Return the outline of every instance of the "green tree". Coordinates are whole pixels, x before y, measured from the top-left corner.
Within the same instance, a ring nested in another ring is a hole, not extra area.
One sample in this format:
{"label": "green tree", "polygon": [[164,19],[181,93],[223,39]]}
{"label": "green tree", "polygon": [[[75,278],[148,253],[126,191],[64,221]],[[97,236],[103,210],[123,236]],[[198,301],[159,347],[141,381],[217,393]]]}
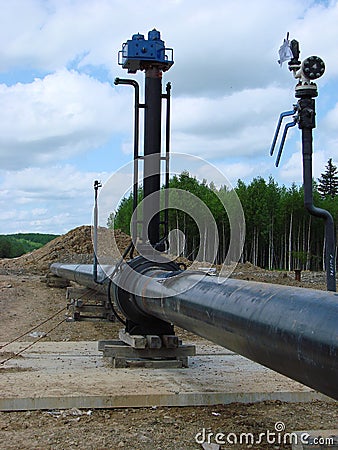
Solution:
{"label": "green tree", "polygon": [[51,234],[31,233],[18,233],[14,234],[8,235],[14,238],[18,239],[22,241],[26,241],[30,243],[36,243],[40,245],[40,246],[44,245],[49,242],[55,238],[59,236],[60,235]]}
{"label": "green tree", "polygon": [[11,243],[9,239],[5,236],[0,236],[0,258],[8,258],[10,257],[11,249]]}
{"label": "green tree", "polygon": [[119,229],[128,234],[130,234],[130,230],[131,220],[133,209],[133,197],[131,193],[128,197],[124,197],[121,201],[115,213],[114,221],[111,213],[108,219],[108,226],[113,227],[114,225],[114,229]]}
{"label": "green tree", "polygon": [[326,170],[322,173],[320,178],[318,180],[319,184],[317,189],[323,199],[324,198],[328,197],[335,198],[338,194],[338,170],[336,166],[332,162],[332,158],[330,158],[327,165],[325,166]]}
{"label": "green tree", "polygon": [[[131,192],[128,197],[124,197],[120,202],[116,210],[116,211],[110,213],[107,219],[107,227],[111,229],[119,229],[127,234],[131,234],[131,220],[133,212],[133,195]],[[140,203],[143,197],[142,188],[139,188],[138,193],[138,204]],[[141,214],[141,208],[140,208],[139,214]]]}
{"label": "green tree", "polygon": [[[193,194],[189,200],[189,209],[198,211],[198,221],[203,223],[204,216],[199,204],[199,199],[208,207],[216,223],[219,238],[217,262],[222,264],[228,251],[231,237],[230,224],[222,202],[231,208],[232,202],[232,195],[236,193],[242,205],[245,216],[246,226],[245,242],[241,262],[248,261],[258,266],[270,269],[292,269],[302,267],[308,270],[322,270],[324,241],[324,225],[323,221],[310,215],[304,207],[304,189],[294,184],[290,187],[279,186],[271,176],[267,182],[259,176],[247,184],[239,179],[235,190],[228,190],[225,186],[218,188],[212,181],[208,184],[205,179],[201,182],[184,170],[180,175],[172,176],[168,187],[178,189],[170,194],[170,203],[172,207],[169,211],[169,230],[179,229],[185,234],[185,244],[184,255],[190,259],[195,259],[199,250],[202,258],[209,262],[213,244],[217,242],[215,236],[211,236],[209,231],[205,231],[201,234],[194,219],[184,212],[187,200],[178,190],[183,190]],[[115,214],[114,226],[130,234],[130,223],[132,211],[132,195],[122,200]],[[331,212],[337,227],[338,223],[338,200],[329,196],[322,198],[314,182],[313,192],[314,204]],[[140,188],[139,201],[143,196]],[[108,222],[111,224],[112,214]]]}

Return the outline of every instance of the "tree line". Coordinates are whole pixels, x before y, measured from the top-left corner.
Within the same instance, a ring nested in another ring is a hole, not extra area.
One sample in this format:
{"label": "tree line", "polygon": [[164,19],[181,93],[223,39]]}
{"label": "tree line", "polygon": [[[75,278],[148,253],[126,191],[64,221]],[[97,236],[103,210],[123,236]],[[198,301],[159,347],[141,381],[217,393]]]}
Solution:
{"label": "tree line", "polygon": [[[255,265],[268,269],[291,270],[298,268],[309,270],[324,270],[324,224],[322,220],[312,216],[305,210],[303,188],[294,184],[289,187],[279,184],[271,177],[267,180],[257,177],[247,184],[239,179],[234,190],[240,200],[244,212],[246,227],[245,241],[241,261],[248,261]],[[224,186],[217,188],[212,181],[209,185],[205,179],[201,182],[184,170],[180,175],[173,176],[170,180],[169,187],[190,192],[200,199],[208,206],[216,222],[219,239],[216,262],[222,264],[227,253],[231,236],[230,224],[223,203],[230,204],[233,193]],[[194,260],[203,241],[212,242],[214,236],[200,235],[196,222],[186,213],[182,211],[184,205],[178,194],[174,192],[176,196],[173,203],[178,207],[169,211],[169,230],[180,228],[185,236],[184,256]],[[317,182],[313,180],[314,204],[319,207],[328,210],[334,218],[337,236],[338,226],[338,171],[330,159],[325,171]],[[130,223],[132,212],[132,194],[122,200],[118,208],[108,219],[108,226],[121,229],[130,235]],[[204,250],[202,259],[209,261],[211,256]],[[142,197],[142,192],[140,188],[139,201]]]}
{"label": "tree line", "polygon": [[15,233],[17,234],[4,235],[0,235],[0,258],[12,258],[17,257],[30,252],[41,247],[50,241],[58,236],[53,234],[29,233]]}

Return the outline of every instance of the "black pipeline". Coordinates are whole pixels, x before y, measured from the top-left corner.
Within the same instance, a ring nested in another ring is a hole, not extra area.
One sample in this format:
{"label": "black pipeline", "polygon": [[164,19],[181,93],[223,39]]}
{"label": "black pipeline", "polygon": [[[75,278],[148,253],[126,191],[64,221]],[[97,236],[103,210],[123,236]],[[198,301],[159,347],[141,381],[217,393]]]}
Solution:
{"label": "black pipeline", "polygon": [[[219,279],[187,271],[178,273],[161,270],[151,269],[143,276],[131,270],[126,264],[113,283],[128,282],[129,292],[136,292],[136,295],[119,296],[119,288],[114,290],[115,300],[124,312],[128,301],[128,308],[133,307],[141,317],[155,318],[171,323],[242,355],[275,371],[285,375],[333,398],[338,400],[338,293],[230,279]],[[92,278],[92,266],[77,265],[52,264],[51,270],[55,274],[94,289],[103,289],[103,285],[96,285]],[[112,273],[114,268],[104,269],[108,273]]]}

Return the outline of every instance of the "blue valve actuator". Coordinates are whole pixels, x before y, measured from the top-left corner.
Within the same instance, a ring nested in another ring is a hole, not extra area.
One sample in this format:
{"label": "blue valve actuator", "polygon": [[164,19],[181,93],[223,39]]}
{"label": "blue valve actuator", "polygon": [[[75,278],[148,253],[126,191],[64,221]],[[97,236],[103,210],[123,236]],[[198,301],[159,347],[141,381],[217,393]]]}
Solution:
{"label": "blue valve actuator", "polygon": [[155,66],[161,70],[164,71],[168,70],[173,64],[173,50],[170,48],[166,48],[163,40],[161,40],[160,32],[155,29],[148,32],[148,41],[143,34],[138,33],[133,35],[132,38],[122,45],[122,49],[119,53],[119,65],[128,70],[129,73],[135,73],[139,70],[145,70],[152,66]]}

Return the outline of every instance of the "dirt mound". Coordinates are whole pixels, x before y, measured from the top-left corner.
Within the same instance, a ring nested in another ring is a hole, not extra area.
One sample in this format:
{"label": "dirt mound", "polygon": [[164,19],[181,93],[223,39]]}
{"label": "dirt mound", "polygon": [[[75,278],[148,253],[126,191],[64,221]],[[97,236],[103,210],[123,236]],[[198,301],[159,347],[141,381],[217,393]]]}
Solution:
{"label": "dirt mound", "polygon": [[[14,270],[23,273],[27,272],[29,273],[42,274],[48,272],[50,264],[54,262],[75,263],[92,263],[93,259],[92,226],[80,226],[70,231],[66,234],[58,237],[51,241],[41,248],[29,253],[13,259],[0,259],[0,268],[1,272],[12,271]],[[104,255],[111,260],[118,259],[130,242],[132,238],[120,230],[110,230],[106,228],[99,227],[98,240],[99,256]]]}

